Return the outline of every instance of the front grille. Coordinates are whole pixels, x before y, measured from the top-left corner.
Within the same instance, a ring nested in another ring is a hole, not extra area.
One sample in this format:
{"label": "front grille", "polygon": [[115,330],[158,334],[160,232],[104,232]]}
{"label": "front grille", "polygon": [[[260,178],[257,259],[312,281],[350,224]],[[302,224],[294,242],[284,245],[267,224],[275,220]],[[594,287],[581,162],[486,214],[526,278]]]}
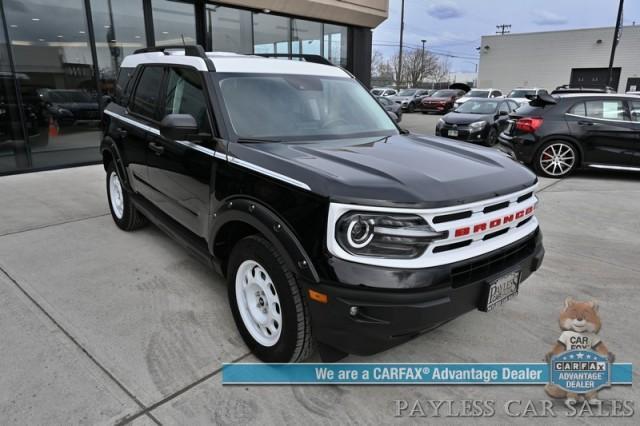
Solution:
{"label": "front grille", "polygon": [[447,222],[454,221],[471,217],[473,211],[469,210],[465,211],[456,213],[437,216],[436,215],[433,219],[433,223],[443,223]]}
{"label": "front grille", "polygon": [[452,287],[456,288],[479,281],[505,270],[516,264],[528,256],[532,255],[535,249],[536,239],[538,233],[537,231],[523,241],[515,245],[509,247],[493,255],[485,257],[476,261],[471,261],[459,266],[454,267],[451,272],[452,278]]}

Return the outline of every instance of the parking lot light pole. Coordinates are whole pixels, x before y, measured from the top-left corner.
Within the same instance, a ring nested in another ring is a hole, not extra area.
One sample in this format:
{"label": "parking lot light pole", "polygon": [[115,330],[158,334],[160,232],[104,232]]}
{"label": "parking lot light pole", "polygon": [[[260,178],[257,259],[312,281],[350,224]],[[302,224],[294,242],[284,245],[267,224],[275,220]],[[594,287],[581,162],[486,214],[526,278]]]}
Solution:
{"label": "parking lot light pole", "polygon": [[425,44],[427,40],[425,39],[423,39],[421,40],[422,44],[422,50],[421,63],[421,67],[420,74],[422,78],[424,73],[424,69],[425,63],[424,65],[425,53]]}
{"label": "parking lot light pole", "polygon": [[401,5],[401,16],[400,29],[399,52],[398,64],[397,85],[399,89],[402,82],[402,71],[403,41],[404,19],[404,0],[402,0]]}
{"label": "parking lot light pole", "polygon": [[[621,35],[622,27],[621,29],[622,24],[623,6],[624,0],[619,0],[619,6],[617,16],[616,26],[615,28],[610,58],[609,67],[608,72],[609,70],[608,86],[613,88],[613,68],[616,49],[617,45],[619,42]],[[615,89],[617,90],[617,86]]]}

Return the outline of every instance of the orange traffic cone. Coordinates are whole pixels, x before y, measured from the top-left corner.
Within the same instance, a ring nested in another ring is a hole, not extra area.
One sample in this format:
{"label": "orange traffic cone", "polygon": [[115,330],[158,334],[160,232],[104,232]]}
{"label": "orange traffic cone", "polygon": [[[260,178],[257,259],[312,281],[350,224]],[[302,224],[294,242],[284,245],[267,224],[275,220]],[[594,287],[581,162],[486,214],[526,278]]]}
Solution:
{"label": "orange traffic cone", "polygon": [[53,118],[54,117],[50,117],[49,120],[48,133],[49,137],[57,137],[59,134],[59,129],[57,123]]}

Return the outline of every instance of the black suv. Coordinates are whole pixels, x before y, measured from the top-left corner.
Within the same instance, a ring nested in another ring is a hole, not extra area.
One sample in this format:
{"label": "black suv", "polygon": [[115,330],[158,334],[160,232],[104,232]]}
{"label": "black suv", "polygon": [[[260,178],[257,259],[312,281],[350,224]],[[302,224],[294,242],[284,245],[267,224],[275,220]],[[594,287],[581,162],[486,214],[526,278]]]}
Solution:
{"label": "black suv", "polygon": [[578,167],[586,167],[604,169],[640,171],[640,101],[637,97],[625,95],[589,93],[585,94],[542,95],[513,112],[507,129],[499,136],[500,148],[522,162],[530,165],[542,176],[560,178],[567,176]]}
{"label": "black suv", "polygon": [[105,110],[105,136],[101,146],[106,172],[109,204],[115,224],[126,231],[138,228],[150,220],[189,249],[193,254],[227,278],[230,308],[244,341],[261,360],[290,362],[306,359],[315,343],[323,360],[336,360],[348,353],[371,354],[406,340],[472,309],[490,310],[517,294],[519,284],[540,266],[544,252],[536,218],[535,175],[501,152],[437,138],[410,135],[400,129],[360,83],[339,67],[319,63],[323,58],[304,55],[304,61],[288,61],[241,55],[205,53],[198,45],[184,48],[145,49],[123,59],[114,100]]}

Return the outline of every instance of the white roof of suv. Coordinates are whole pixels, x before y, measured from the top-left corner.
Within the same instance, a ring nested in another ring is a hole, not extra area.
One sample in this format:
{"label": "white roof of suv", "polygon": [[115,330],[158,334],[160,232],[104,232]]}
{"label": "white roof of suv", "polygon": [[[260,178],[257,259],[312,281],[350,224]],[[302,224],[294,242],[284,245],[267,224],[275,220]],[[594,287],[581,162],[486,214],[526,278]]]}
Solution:
{"label": "white roof of suv", "polygon": [[[251,55],[244,55],[227,52],[206,52],[206,56],[213,62],[216,72],[222,72],[239,73],[243,72],[328,76],[352,78],[349,74],[340,67],[320,64],[304,61],[284,60]],[[203,58],[196,56],[185,56],[184,51],[171,49],[164,52],[148,52],[129,55],[124,58],[121,67],[129,67],[133,68],[140,64],[164,64],[189,65],[200,71],[208,71],[207,64]]]}

